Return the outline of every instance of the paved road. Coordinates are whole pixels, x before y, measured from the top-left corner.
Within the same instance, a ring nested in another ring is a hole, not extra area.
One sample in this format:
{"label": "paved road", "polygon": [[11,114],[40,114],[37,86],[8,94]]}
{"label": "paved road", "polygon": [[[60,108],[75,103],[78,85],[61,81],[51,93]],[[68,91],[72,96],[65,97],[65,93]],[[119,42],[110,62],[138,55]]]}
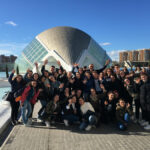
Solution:
{"label": "paved road", "polygon": [[[78,126],[69,127],[67,128],[63,126],[65,125],[56,125],[56,127],[51,127],[53,128],[48,129],[38,123],[34,122],[35,126],[31,127],[25,127],[22,125],[16,125],[6,141],[1,150],[150,150],[150,132],[147,132],[143,130],[140,126],[133,124],[132,124],[128,130],[129,131],[122,132],[118,131],[114,125],[102,125],[97,129],[93,129],[92,131],[86,132],[78,132],[77,127]],[[40,108],[39,104],[37,104],[35,109],[35,113],[36,115],[36,111]]]}

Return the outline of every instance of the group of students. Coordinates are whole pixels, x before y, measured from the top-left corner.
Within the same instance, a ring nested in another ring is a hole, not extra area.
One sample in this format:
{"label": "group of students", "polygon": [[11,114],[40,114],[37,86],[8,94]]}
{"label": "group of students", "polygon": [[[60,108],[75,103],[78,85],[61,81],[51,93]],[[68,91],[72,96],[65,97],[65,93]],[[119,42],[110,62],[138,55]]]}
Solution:
{"label": "group of students", "polygon": [[[121,130],[125,130],[130,122],[130,118],[134,116],[133,109],[133,102],[135,105],[135,113],[134,122],[139,124],[145,128],[143,129],[149,130],[150,128],[150,65],[147,70],[145,69],[141,69],[138,66],[135,71],[130,71],[125,67],[121,70],[119,65],[117,64],[114,66],[108,67],[110,60],[107,60],[104,67],[96,71],[93,64],[91,64],[87,67],[79,67],[79,64],[74,64],[72,71],[68,72],[62,67],[60,62],[58,61],[59,68],[55,68],[55,66],[51,66],[49,71],[45,69],[49,61],[45,60],[40,72],[38,67],[38,63],[35,63],[36,69],[36,73],[34,73],[29,68],[24,76],[18,75],[14,77],[15,71],[14,69],[9,77],[9,81],[11,85],[11,92],[9,98],[12,110],[11,113],[11,120],[13,125],[16,125],[18,122],[18,116],[19,108],[21,108],[21,113],[23,124],[26,126],[30,126],[32,123],[32,115],[34,108],[35,103],[40,100],[41,107],[38,113],[38,120],[44,122],[47,127],[56,122],[64,122],[65,126],[69,126],[78,123],[80,130],[89,130],[93,127],[99,127],[100,123],[116,123],[117,127]],[[142,114],[142,118],[140,118],[140,109]],[[19,96],[21,98],[17,100]]]}

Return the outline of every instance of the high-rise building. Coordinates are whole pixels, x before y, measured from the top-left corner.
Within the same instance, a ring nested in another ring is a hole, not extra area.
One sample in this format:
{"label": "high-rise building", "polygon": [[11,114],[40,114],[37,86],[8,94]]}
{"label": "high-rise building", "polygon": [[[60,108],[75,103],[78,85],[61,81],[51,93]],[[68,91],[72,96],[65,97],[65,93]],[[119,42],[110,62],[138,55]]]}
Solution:
{"label": "high-rise building", "polygon": [[133,55],[132,51],[128,51],[128,59],[129,61],[133,61]]}
{"label": "high-rise building", "polygon": [[145,49],[144,52],[144,61],[150,61],[150,49]]}
{"label": "high-rise building", "polygon": [[49,29],[41,33],[35,37],[23,51],[16,61],[16,65],[18,65],[21,72],[24,72],[28,69],[26,68],[35,69],[34,62],[38,62],[40,68],[46,58],[47,60],[48,58],[49,65],[54,65],[57,67],[57,61],[58,59],[61,63],[64,69],[68,71],[72,69],[72,64],[75,63],[79,63],[81,67],[86,66],[92,63],[95,65],[95,68],[101,68],[109,57],[104,49],[100,47],[100,45],[92,38],[89,35],[82,31],[78,29],[70,27],[54,27],[56,28]]}
{"label": "high-rise building", "polygon": [[120,57],[119,61],[122,62],[126,61],[137,62],[146,62],[150,61],[150,49],[142,49],[140,50],[127,51],[121,52],[119,54],[119,59]]}
{"label": "high-rise building", "polygon": [[144,60],[144,50],[139,50],[139,61],[143,62]]}
{"label": "high-rise building", "polygon": [[13,55],[8,56],[2,55],[0,55],[0,63],[9,63],[7,62],[12,63],[14,63],[17,57]]}
{"label": "high-rise building", "polygon": [[134,50],[133,53],[133,61],[138,61],[138,59],[139,51]]}

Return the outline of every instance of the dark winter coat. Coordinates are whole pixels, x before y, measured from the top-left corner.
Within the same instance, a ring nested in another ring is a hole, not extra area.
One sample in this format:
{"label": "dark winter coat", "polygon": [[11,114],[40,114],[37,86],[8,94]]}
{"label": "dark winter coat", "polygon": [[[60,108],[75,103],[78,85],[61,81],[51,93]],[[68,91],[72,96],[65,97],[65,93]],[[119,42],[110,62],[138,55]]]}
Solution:
{"label": "dark winter coat", "polygon": [[144,83],[143,83],[141,87],[140,88],[140,99],[141,105],[146,106],[147,104],[150,105],[150,82],[148,81]]}

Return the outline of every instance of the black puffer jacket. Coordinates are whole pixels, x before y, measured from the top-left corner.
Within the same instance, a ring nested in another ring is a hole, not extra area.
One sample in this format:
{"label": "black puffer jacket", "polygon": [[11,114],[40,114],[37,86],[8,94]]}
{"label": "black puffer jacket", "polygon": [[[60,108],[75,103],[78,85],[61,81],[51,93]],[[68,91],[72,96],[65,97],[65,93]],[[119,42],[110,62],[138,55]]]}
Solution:
{"label": "black puffer jacket", "polygon": [[24,83],[23,78],[21,82],[17,82],[16,77],[14,80],[12,79],[14,75],[14,73],[11,73],[11,74],[8,80],[11,85],[11,93],[13,94],[19,90],[19,89],[23,88],[25,84]]}
{"label": "black puffer jacket", "polygon": [[146,104],[150,105],[150,81],[148,81],[144,83],[143,84],[140,88],[140,98],[141,104],[148,105]]}

